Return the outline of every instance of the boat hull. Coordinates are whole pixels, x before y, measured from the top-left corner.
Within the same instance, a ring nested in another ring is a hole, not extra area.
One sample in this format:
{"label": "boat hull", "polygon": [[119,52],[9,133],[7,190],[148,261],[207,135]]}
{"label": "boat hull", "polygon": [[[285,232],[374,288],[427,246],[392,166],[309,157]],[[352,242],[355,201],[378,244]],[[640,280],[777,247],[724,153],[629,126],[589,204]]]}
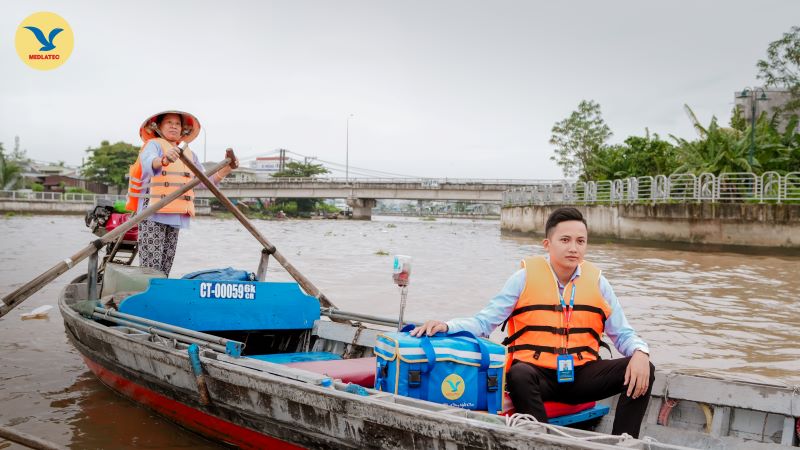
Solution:
{"label": "boat hull", "polygon": [[[292,377],[293,369],[248,358],[233,358],[210,350],[201,352],[201,360],[211,403],[202,404],[186,348],[150,334],[85,318],[71,308],[63,298],[82,298],[74,292],[59,300],[67,335],[90,369],[108,386],[133,400],[198,433],[216,441],[245,448],[267,448],[496,449],[591,449],[614,448],[620,437],[570,430],[569,434],[546,427],[523,429],[506,426],[504,418],[370,390],[366,396],[350,393],[342,383],[325,384],[313,381],[322,375],[307,373],[308,378]],[[676,448],[674,444],[698,448],[788,448],[796,443],[795,432],[800,403],[794,401],[795,391],[788,388],[677,374],[658,374],[642,433],[661,442],[628,440],[626,447],[658,449]],[[349,329],[354,335],[329,341],[344,351],[345,344],[361,334]],[[614,409],[598,426],[599,431],[610,431]],[[669,398],[680,402],[671,413],[663,408]]]}
{"label": "boat hull", "polygon": [[591,449],[614,448],[600,443],[577,443],[573,440],[538,432],[504,427],[502,418],[482,414],[481,421],[468,418],[470,411],[384,394],[365,397],[240,366],[202,356],[203,368],[211,400],[208,406],[201,404],[187,351],[170,348],[147,334],[131,334],[82,317],[61,301],[60,306],[67,336],[94,373],[111,388],[198,433],[220,442],[248,448],[305,448],[338,449],[348,448],[425,449],[477,448],[502,450],[535,448],[568,449],[582,448]]}
{"label": "boat hull", "polygon": [[151,409],[178,424],[196,432],[210,439],[239,447],[245,449],[261,449],[266,448],[282,450],[294,450],[304,448],[265,435],[208,414],[167,397],[125,378],[83,355],[86,365],[97,377],[100,381],[113,390],[138,403]]}

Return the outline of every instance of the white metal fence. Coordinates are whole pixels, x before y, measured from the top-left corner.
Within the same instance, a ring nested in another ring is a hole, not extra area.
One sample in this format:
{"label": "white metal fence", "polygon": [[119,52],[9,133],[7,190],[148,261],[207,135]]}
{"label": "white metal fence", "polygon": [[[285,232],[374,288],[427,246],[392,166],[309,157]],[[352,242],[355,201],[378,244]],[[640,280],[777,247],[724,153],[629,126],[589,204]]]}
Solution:
{"label": "white metal fence", "polygon": [[800,202],[800,172],[792,172],[782,175],[776,172],[767,172],[759,176],[752,173],[722,173],[718,175],[707,173],[697,175],[686,173],[680,174],[634,177],[622,179],[584,182],[574,181],[544,182],[512,189],[504,192],[502,202],[504,206],[519,206],[551,204],[608,204],[706,202],[718,202],[791,203]]}
{"label": "white metal fence", "polygon": [[[38,192],[27,190],[16,190],[12,191],[6,190],[0,190],[0,200],[17,201],[57,202],[96,204],[101,200],[107,200],[112,202],[126,199],[126,195],[98,194],[74,193],[42,192]],[[209,206],[209,199],[201,198],[195,198],[195,206]]]}

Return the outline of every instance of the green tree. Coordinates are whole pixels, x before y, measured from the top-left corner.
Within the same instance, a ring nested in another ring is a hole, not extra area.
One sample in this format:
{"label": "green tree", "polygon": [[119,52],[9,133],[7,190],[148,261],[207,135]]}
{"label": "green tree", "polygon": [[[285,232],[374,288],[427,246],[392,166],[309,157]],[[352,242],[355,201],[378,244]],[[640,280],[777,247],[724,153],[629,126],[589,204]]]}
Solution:
{"label": "green tree", "polygon": [[579,175],[586,179],[596,179],[589,163],[593,153],[601,150],[612,135],[610,129],[603,120],[599,104],[593,101],[582,100],[579,104],[577,110],[572,112],[569,117],[555,124],[552,129],[551,144],[555,146],[554,155],[550,158],[557,163],[567,177]]}
{"label": "green tree", "polygon": [[598,181],[625,178],[629,176],[629,167],[625,158],[626,150],[625,145],[612,145],[601,147],[593,152],[587,164],[587,171],[593,174],[593,178],[587,178],[587,180]]}
{"label": "green tree", "polygon": [[[800,170],[800,133],[797,132],[798,116],[792,115],[784,131],[779,131],[775,116],[769,118],[763,113],[756,123],[755,144],[755,160],[759,162],[759,168],[763,171],[774,171],[782,174]],[[749,137],[749,126],[746,133]]]}
{"label": "green tree", "polygon": [[631,136],[626,139],[623,144],[602,147],[593,153],[588,163],[588,172],[592,173],[596,180],[604,180],[672,173],[677,168],[678,164],[673,145],[666,141],[660,139],[658,134],[651,134],[647,129],[645,136]]}
{"label": "green tree", "polygon": [[[329,173],[329,170],[320,164],[315,164],[311,162],[302,162],[292,161],[285,164],[285,169],[272,175],[274,177],[307,178],[312,178],[317,175]],[[283,210],[286,214],[293,215],[300,213],[311,213],[319,209],[320,199],[315,198],[289,199],[277,198],[273,209],[278,210]]]}
{"label": "green tree", "polygon": [[278,172],[272,175],[274,177],[310,178],[319,175],[329,173],[329,170],[322,165],[309,162],[302,162],[292,161],[287,163],[286,164],[284,170]]}
{"label": "green tree", "polygon": [[21,172],[21,167],[14,161],[10,158],[6,156],[2,143],[0,143],[0,189],[6,190],[9,189],[14,189],[17,185],[19,181],[19,176]]}
{"label": "green tree", "polygon": [[731,114],[731,118],[729,123],[731,128],[739,131],[743,132],[748,128],[748,124],[744,117],[743,112],[741,105],[734,105]]}
{"label": "green tree", "polygon": [[86,150],[90,155],[83,167],[83,174],[88,178],[97,182],[105,183],[111,186],[116,186],[118,194],[127,188],[128,183],[127,176],[130,167],[135,161],[138,156],[139,148],[133,145],[121,141],[111,145],[109,141],[103,140],[98,148],[90,148]]}
{"label": "green tree", "polygon": [[768,44],[766,59],[757,61],[758,73],[757,77],[765,82],[766,87],[775,87],[788,89],[791,94],[791,100],[781,108],[782,112],[800,111],[800,26],[793,26],[789,32],[783,34],[781,38]]}
{"label": "green tree", "polygon": [[749,164],[748,159],[749,143],[748,134],[732,128],[719,127],[717,117],[712,117],[709,127],[703,127],[698,123],[694,126],[700,133],[700,138],[693,141],[671,136],[675,142],[680,164],[676,171],[680,173],[688,172],[697,174],[705,172],[716,174],[724,172],[753,172],[759,161],[755,160],[753,166]]}

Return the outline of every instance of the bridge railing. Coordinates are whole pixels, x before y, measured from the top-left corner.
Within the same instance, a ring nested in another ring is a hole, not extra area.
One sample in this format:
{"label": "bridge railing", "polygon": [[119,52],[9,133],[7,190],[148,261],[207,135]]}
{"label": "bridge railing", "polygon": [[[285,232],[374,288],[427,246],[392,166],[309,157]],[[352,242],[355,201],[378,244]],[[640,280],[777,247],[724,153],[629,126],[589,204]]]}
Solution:
{"label": "bridge railing", "polygon": [[[96,204],[102,200],[111,201],[126,200],[126,195],[103,194],[81,193],[38,192],[27,190],[0,190],[0,200],[15,201],[57,202]],[[194,202],[196,206],[209,206],[209,199],[201,198],[196,198]]]}
{"label": "bridge railing", "polygon": [[333,177],[311,177],[307,178],[295,177],[267,177],[262,179],[246,180],[234,180],[226,179],[223,183],[227,186],[233,186],[241,184],[263,183],[267,184],[290,183],[321,183],[358,185],[381,184],[398,184],[417,185],[423,188],[437,188],[447,184],[472,185],[476,184],[489,185],[515,185],[526,186],[544,183],[560,183],[560,180],[537,180],[515,179],[481,179],[459,178],[355,178]]}
{"label": "bridge railing", "polygon": [[715,202],[790,203],[800,203],[800,172],[792,172],[782,175],[776,172],[766,172],[761,175],[750,173],[722,173],[718,175],[703,173],[698,175],[687,173],[626,178],[622,179],[594,181],[578,181],[540,182],[532,186],[520,186],[503,192],[502,206],[520,206],[554,204],[609,204]]}

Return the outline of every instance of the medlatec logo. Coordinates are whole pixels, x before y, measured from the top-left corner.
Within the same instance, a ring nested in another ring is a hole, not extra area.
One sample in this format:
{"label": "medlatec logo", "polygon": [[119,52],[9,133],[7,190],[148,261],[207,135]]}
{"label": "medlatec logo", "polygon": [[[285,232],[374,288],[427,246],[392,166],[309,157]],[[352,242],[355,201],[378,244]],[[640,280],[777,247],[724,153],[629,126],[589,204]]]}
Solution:
{"label": "medlatec logo", "polygon": [[455,400],[461,397],[465,390],[464,381],[462,377],[456,374],[449,374],[443,381],[441,385],[441,392],[444,397],[449,400]]}
{"label": "medlatec logo", "polygon": [[34,69],[43,70],[50,70],[63,65],[72,53],[74,42],[74,36],[71,28],[67,22],[57,14],[49,12],[38,12],[26,18],[19,26],[16,33],[15,42],[17,52],[21,60]]}

